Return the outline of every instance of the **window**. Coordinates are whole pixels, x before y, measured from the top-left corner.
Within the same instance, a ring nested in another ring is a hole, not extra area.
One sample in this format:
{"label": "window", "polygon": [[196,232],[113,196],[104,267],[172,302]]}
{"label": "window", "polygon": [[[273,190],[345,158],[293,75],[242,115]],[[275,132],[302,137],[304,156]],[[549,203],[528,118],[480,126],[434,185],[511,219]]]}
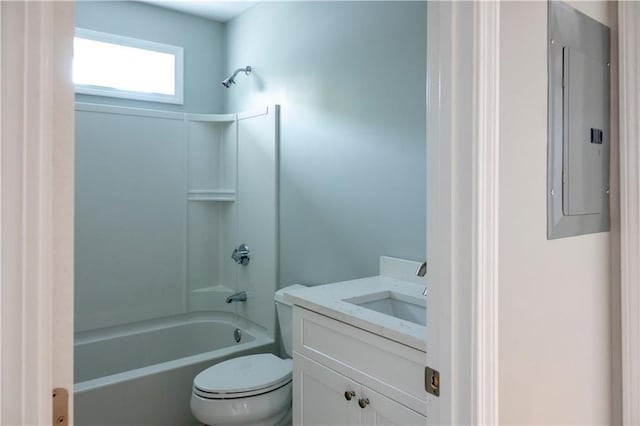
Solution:
{"label": "window", "polygon": [[183,104],[183,49],[179,47],[89,30],[77,29],[74,42],[73,77],[76,93],[160,102],[179,104]]}

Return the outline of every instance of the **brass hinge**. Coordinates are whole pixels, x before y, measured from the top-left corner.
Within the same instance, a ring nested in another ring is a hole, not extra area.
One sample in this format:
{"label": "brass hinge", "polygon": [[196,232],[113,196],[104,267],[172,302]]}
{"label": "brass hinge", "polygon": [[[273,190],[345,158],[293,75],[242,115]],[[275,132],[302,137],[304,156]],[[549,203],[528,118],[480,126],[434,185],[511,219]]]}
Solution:
{"label": "brass hinge", "polygon": [[68,391],[64,388],[54,388],[52,394],[52,402],[53,406],[52,415],[52,425],[57,426],[68,426]]}
{"label": "brass hinge", "polygon": [[426,392],[439,398],[440,391],[439,393],[439,386],[440,376],[438,371],[429,367],[425,367],[425,374],[424,378],[425,384],[425,388]]}

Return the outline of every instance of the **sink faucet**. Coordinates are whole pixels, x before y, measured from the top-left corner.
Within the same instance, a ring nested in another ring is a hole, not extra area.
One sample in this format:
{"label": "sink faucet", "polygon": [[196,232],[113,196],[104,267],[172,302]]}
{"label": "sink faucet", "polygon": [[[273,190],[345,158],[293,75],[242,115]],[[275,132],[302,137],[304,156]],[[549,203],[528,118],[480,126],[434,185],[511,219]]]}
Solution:
{"label": "sink faucet", "polygon": [[241,291],[230,296],[226,298],[226,303],[237,302],[243,302],[247,300],[247,295],[246,291]]}

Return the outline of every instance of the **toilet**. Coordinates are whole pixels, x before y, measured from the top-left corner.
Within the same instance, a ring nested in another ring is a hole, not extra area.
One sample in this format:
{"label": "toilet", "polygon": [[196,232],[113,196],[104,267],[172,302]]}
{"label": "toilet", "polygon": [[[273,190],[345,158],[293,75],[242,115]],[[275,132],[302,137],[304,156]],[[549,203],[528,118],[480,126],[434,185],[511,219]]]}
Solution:
{"label": "toilet", "polygon": [[[193,383],[191,401],[191,412],[200,422],[211,426],[234,425],[290,425],[292,384],[292,362],[290,358],[282,359],[272,354],[268,353],[243,356],[225,361],[208,368],[197,375]],[[291,290],[305,288],[301,285],[292,285],[276,292],[275,297],[276,309],[286,355],[291,357],[292,349],[292,308],[290,303],[284,300],[284,295]]]}

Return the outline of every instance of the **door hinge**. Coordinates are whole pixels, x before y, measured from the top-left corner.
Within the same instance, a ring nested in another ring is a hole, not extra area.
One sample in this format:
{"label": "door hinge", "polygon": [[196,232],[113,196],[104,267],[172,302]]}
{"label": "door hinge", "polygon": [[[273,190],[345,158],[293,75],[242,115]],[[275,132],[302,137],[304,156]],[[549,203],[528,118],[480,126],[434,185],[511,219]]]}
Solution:
{"label": "door hinge", "polygon": [[52,415],[53,413],[52,421],[52,425],[57,426],[68,426],[68,393],[67,389],[63,388],[54,388],[52,394],[52,402],[53,406]]}
{"label": "door hinge", "polygon": [[440,391],[439,393],[439,386],[440,376],[438,371],[429,367],[425,367],[425,374],[424,378],[425,384],[425,388],[426,392],[439,398]]}

